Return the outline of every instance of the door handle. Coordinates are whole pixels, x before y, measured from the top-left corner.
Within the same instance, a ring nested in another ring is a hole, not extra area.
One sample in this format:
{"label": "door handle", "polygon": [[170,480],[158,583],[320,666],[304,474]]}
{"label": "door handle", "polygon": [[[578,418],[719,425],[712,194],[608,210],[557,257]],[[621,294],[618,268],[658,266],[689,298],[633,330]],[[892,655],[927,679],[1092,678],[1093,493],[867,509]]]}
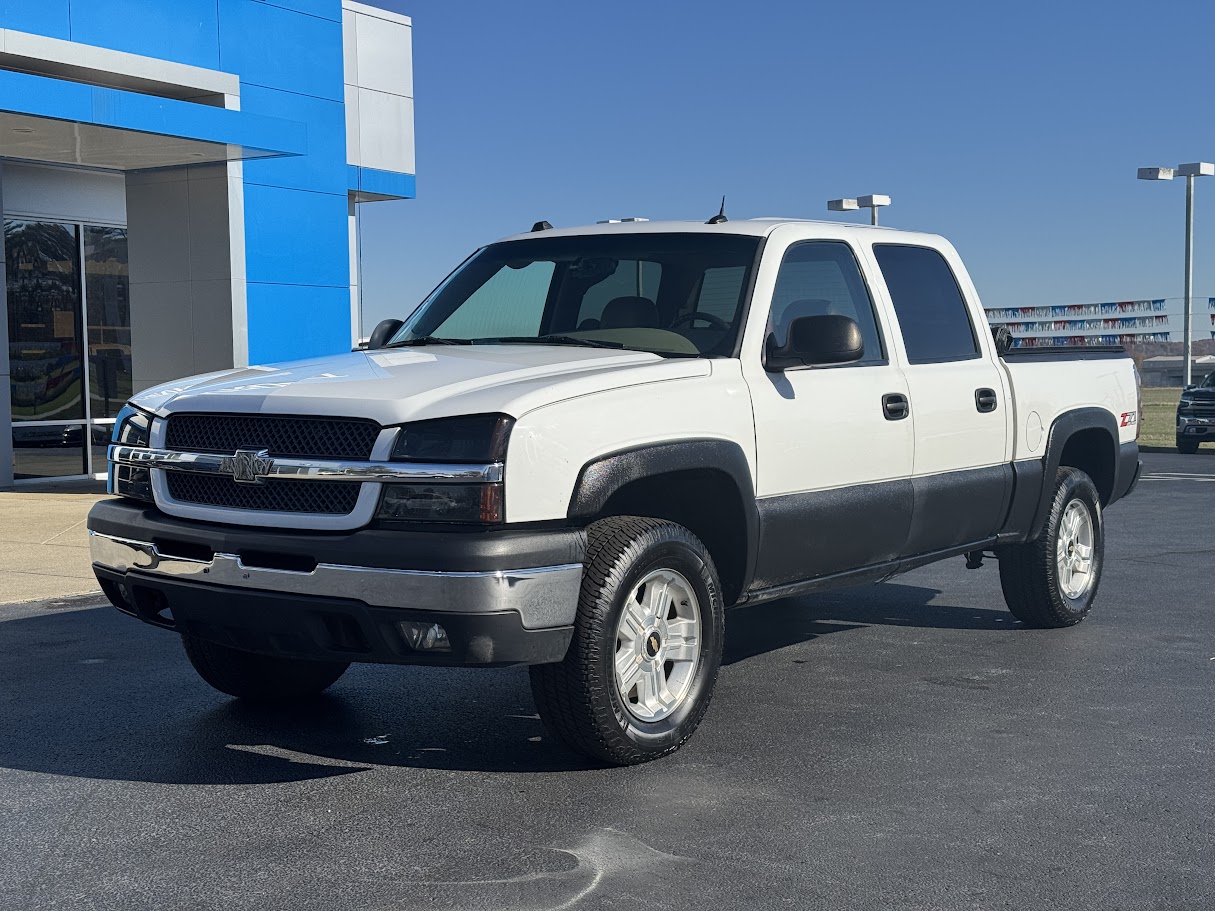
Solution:
{"label": "door handle", "polygon": [[977,410],[981,413],[987,413],[995,411],[998,405],[998,399],[995,391],[989,388],[980,388],[975,391],[975,402]]}
{"label": "door handle", "polygon": [[884,417],[888,420],[894,421],[906,418],[909,414],[910,407],[908,398],[904,395],[899,393],[883,394],[882,402]]}

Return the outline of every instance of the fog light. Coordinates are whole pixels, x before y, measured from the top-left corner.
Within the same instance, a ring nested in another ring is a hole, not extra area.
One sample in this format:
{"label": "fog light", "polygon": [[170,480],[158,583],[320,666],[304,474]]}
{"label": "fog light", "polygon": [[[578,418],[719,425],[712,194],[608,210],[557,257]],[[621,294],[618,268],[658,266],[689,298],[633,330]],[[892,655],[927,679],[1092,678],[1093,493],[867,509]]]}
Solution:
{"label": "fog light", "polygon": [[450,651],[451,645],[445,629],[440,624],[423,621],[399,621],[398,626],[410,647],[416,650],[423,650],[435,652]]}

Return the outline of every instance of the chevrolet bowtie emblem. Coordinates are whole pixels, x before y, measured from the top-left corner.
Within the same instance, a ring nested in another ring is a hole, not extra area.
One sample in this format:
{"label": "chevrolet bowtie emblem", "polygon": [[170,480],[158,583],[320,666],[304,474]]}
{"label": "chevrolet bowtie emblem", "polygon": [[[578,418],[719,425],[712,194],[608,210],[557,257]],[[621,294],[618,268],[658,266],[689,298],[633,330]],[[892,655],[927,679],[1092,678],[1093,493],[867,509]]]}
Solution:
{"label": "chevrolet bowtie emblem", "polygon": [[266,449],[238,449],[233,456],[224,458],[221,462],[221,471],[231,474],[236,483],[262,485],[265,478],[270,472],[274,463]]}

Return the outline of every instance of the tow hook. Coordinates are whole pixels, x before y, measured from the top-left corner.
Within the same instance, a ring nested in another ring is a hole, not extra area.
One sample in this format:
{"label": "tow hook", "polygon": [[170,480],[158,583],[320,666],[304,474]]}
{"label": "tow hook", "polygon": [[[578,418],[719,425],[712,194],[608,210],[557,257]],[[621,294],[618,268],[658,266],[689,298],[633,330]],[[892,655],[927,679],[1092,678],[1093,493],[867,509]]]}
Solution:
{"label": "tow hook", "polygon": [[965,553],[966,561],[966,569],[978,569],[982,567],[984,558],[984,553],[981,549],[974,551],[970,551]]}

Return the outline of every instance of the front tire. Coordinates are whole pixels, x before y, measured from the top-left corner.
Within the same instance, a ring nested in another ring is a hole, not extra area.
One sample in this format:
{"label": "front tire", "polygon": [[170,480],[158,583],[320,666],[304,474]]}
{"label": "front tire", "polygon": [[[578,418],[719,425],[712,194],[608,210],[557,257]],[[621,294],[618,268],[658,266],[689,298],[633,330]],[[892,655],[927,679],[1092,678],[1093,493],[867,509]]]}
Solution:
{"label": "front tire", "polygon": [[1184,454],[1194,454],[1198,452],[1200,441],[1179,436],[1176,438],[1176,447],[1179,453]]}
{"label": "front tire", "polygon": [[1104,554],[1103,522],[1099,494],[1090,477],[1078,469],[1061,466],[1056,472],[1054,493],[1046,526],[1035,541],[1003,547],[998,551],[1001,586],[1009,611],[1027,626],[1038,628],[1062,628],[1078,624],[1091,610],[1099,583]]}
{"label": "front tire", "polygon": [[349,666],[347,662],[316,661],[265,655],[235,649],[188,634],[182,634],[182,641],[188,659],[201,678],[219,691],[251,702],[284,703],[315,697],[339,679]]}
{"label": "front tire", "polygon": [[689,530],[672,522],[642,517],[613,517],[595,523],[588,529],[588,546],[573,640],[563,662],[530,667],[531,688],[542,720],[550,733],[578,752],[619,766],[640,763],[674,752],[692,735],[708,707],[720,664],[724,633],[724,605],[714,564],[706,548]]}

